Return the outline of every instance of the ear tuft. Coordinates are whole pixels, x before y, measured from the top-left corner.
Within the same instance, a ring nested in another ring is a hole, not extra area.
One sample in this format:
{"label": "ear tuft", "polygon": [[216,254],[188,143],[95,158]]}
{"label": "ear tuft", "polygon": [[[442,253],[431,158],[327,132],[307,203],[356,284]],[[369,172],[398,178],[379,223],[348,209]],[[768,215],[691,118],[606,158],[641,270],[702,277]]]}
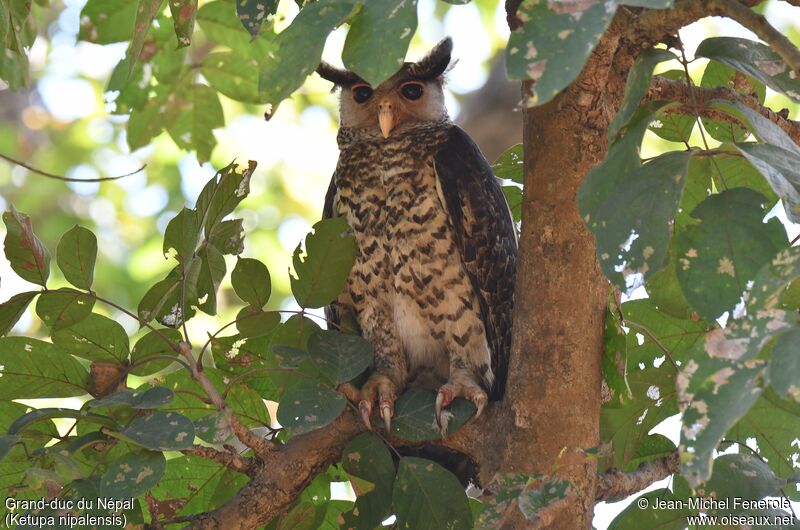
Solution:
{"label": "ear tuft", "polygon": [[350,86],[359,82],[364,82],[356,74],[350,71],[336,67],[323,61],[321,62],[316,71],[323,78],[333,83],[338,86]]}
{"label": "ear tuft", "polygon": [[453,45],[452,40],[449,36],[442,40],[423,58],[417,62],[410,65],[409,70],[409,74],[417,78],[424,80],[429,80],[434,79],[442,75],[448,67],[450,62]]}

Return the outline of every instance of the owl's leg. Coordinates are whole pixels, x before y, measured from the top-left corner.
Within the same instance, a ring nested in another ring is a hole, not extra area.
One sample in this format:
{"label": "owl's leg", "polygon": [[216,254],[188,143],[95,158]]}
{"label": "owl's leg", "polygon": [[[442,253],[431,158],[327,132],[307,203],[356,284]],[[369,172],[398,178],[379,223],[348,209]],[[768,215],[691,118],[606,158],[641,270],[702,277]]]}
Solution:
{"label": "owl's leg", "polygon": [[444,409],[448,406],[458,397],[463,397],[473,402],[477,409],[475,415],[476,418],[480,416],[488,401],[488,396],[485,390],[482,388],[475,375],[471,370],[465,369],[458,370],[454,372],[451,367],[451,373],[448,382],[439,388],[435,404],[436,418],[438,424],[443,434],[447,432],[447,427],[449,416],[445,413]]}
{"label": "owl's leg", "polygon": [[399,391],[403,389],[407,378],[408,370],[407,361],[403,347],[392,326],[387,326],[392,320],[385,314],[375,313],[369,316],[375,317],[361,321],[365,338],[372,344],[375,353],[373,369],[369,378],[360,391],[360,399],[358,404],[362,419],[368,428],[372,428],[370,419],[374,408],[377,403],[379,413],[384,422],[387,432],[391,426],[391,419],[394,413],[394,405]]}

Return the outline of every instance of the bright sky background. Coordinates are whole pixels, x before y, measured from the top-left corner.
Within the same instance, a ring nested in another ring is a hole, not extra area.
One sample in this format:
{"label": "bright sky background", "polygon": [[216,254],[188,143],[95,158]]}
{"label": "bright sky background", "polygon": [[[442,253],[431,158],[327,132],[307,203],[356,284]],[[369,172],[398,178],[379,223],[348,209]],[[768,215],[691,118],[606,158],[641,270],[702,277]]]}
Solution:
{"label": "bright sky background", "polygon": [[[219,144],[215,156],[223,159],[256,160],[260,166],[280,166],[280,177],[290,184],[286,188],[294,199],[308,204],[308,212],[319,212],[338,153],[335,140],[336,131],[325,108],[317,106],[301,107],[284,103],[268,123],[259,115],[234,115],[229,111],[233,104],[223,101],[229,123],[215,133]],[[30,107],[23,114],[24,125],[34,129],[43,110],[60,121],[88,120],[91,140],[105,144],[114,138],[114,124],[125,118],[108,115],[101,95],[87,79],[95,79],[104,85],[117,61],[123,57],[127,44],[100,46],[76,41],[79,15],[84,0],[64,0],[65,8],[50,31],[50,41],[38,38],[31,51],[31,64],[44,108]],[[486,61],[509,34],[501,1],[491,27],[486,27],[475,5],[466,5],[451,9],[442,22],[433,16],[438,0],[420,0],[418,37],[414,41],[408,57],[412,60],[424,54],[433,44],[446,35],[453,36],[458,64],[449,74],[447,104],[452,118],[457,118],[459,107],[454,94],[462,94],[480,88],[487,78]],[[175,150],[182,181],[182,189],[188,203],[193,204],[203,184],[215,173],[210,164],[199,166],[193,154],[179,152],[163,134],[155,144],[128,155],[124,136],[117,138],[119,153],[111,149],[100,149],[94,162],[107,175],[126,173],[142,165],[158,150]],[[167,193],[161,185],[149,182],[144,173],[120,181],[126,192],[125,208],[134,214],[143,217],[159,216],[159,227],[162,232],[173,213],[162,211],[167,203]],[[75,194],[92,199],[85,214],[96,222],[100,241],[113,254],[118,212],[109,200],[97,195],[98,184],[73,184]],[[298,215],[280,220],[274,206],[262,205],[255,218],[245,215],[246,224],[271,219],[276,223],[280,242],[287,258],[310,228],[310,220]],[[716,18],[702,20],[682,30],[681,36],[690,54],[702,39],[717,34],[755,38],[753,34],[731,21]],[[35,287],[16,277],[3,257],[0,261],[0,301],[16,293]],[[800,19],[800,9],[772,0],[766,14],[775,26],[783,28]],[[595,527],[602,530],[629,501],[611,504],[600,503],[596,508]],[[323,58],[338,65],[346,31],[340,29],[331,34]],[[327,94],[331,84],[313,75],[301,90],[308,93]],[[678,416],[665,421],[654,430],[678,442]],[[85,178],[99,176],[91,165],[73,167],[68,176]],[[800,225],[787,224],[782,208],[776,206],[775,213],[786,225],[790,238],[800,233]],[[198,318],[190,322],[190,332],[202,333],[209,320]],[[768,93],[768,101],[776,110],[786,106],[783,97]],[[293,1],[285,0],[280,5],[290,18],[297,10]],[[12,180],[18,185],[25,182],[24,171],[17,168],[12,171]],[[655,135],[650,135],[642,153],[656,145]],[[693,74],[702,72],[704,60],[692,64]],[[17,326],[23,330],[30,325],[30,312]],[[267,182],[254,180],[253,188],[267,186]],[[124,322],[129,331],[135,330],[135,323]],[[6,200],[0,196],[0,208],[6,209]],[[296,308],[292,301],[286,301],[285,308]],[[649,489],[665,487],[663,480]],[[324,95],[332,102],[336,95]],[[671,69],[676,65],[664,65],[663,69]]]}

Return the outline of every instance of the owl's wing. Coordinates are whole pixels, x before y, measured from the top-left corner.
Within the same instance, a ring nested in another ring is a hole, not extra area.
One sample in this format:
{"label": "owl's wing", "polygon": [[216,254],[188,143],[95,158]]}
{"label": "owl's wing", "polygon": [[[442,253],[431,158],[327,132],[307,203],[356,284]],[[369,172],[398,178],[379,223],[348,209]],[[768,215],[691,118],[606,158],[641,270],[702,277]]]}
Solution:
{"label": "owl's wing", "polygon": [[[335,204],[337,192],[336,182],[336,176],[335,172],[331,179],[328,190],[326,194],[323,208],[322,219],[328,219],[334,217],[335,211],[336,211]],[[327,321],[336,325],[340,324],[340,318],[334,305],[326,305],[324,309],[325,316]],[[329,324],[329,330],[331,327]]]}
{"label": "owl's wing", "polygon": [[452,126],[448,138],[435,155],[434,162],[439,187],[447,210],[460,254],[478,300],[491,354],[492,366],[496,379],[490,393],[491,399],[500,399],[504,391],[511,344],[513,297],[517,250],[516,232],[507,202],[499,184],[488,163],[473,140],[460,128]]}

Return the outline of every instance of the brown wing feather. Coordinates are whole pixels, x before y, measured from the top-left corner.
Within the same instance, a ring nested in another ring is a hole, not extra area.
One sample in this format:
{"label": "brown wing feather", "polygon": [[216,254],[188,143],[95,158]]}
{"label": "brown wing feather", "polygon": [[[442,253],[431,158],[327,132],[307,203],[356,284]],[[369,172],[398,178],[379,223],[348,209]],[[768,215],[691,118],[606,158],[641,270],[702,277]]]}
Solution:
{"label": "brown wing feather", "polygon": [[492,400],[499,400],[504,392],[511,344],[514,279],[516,266],[517,246],[516,234],[505,197],[490,166],[477,146],[463,130],[453,125],[449,133],[448,138],[435,155],[435,168],[461,257],[478,299],[491,353],[492,367],[496,380],[490,394]]}

